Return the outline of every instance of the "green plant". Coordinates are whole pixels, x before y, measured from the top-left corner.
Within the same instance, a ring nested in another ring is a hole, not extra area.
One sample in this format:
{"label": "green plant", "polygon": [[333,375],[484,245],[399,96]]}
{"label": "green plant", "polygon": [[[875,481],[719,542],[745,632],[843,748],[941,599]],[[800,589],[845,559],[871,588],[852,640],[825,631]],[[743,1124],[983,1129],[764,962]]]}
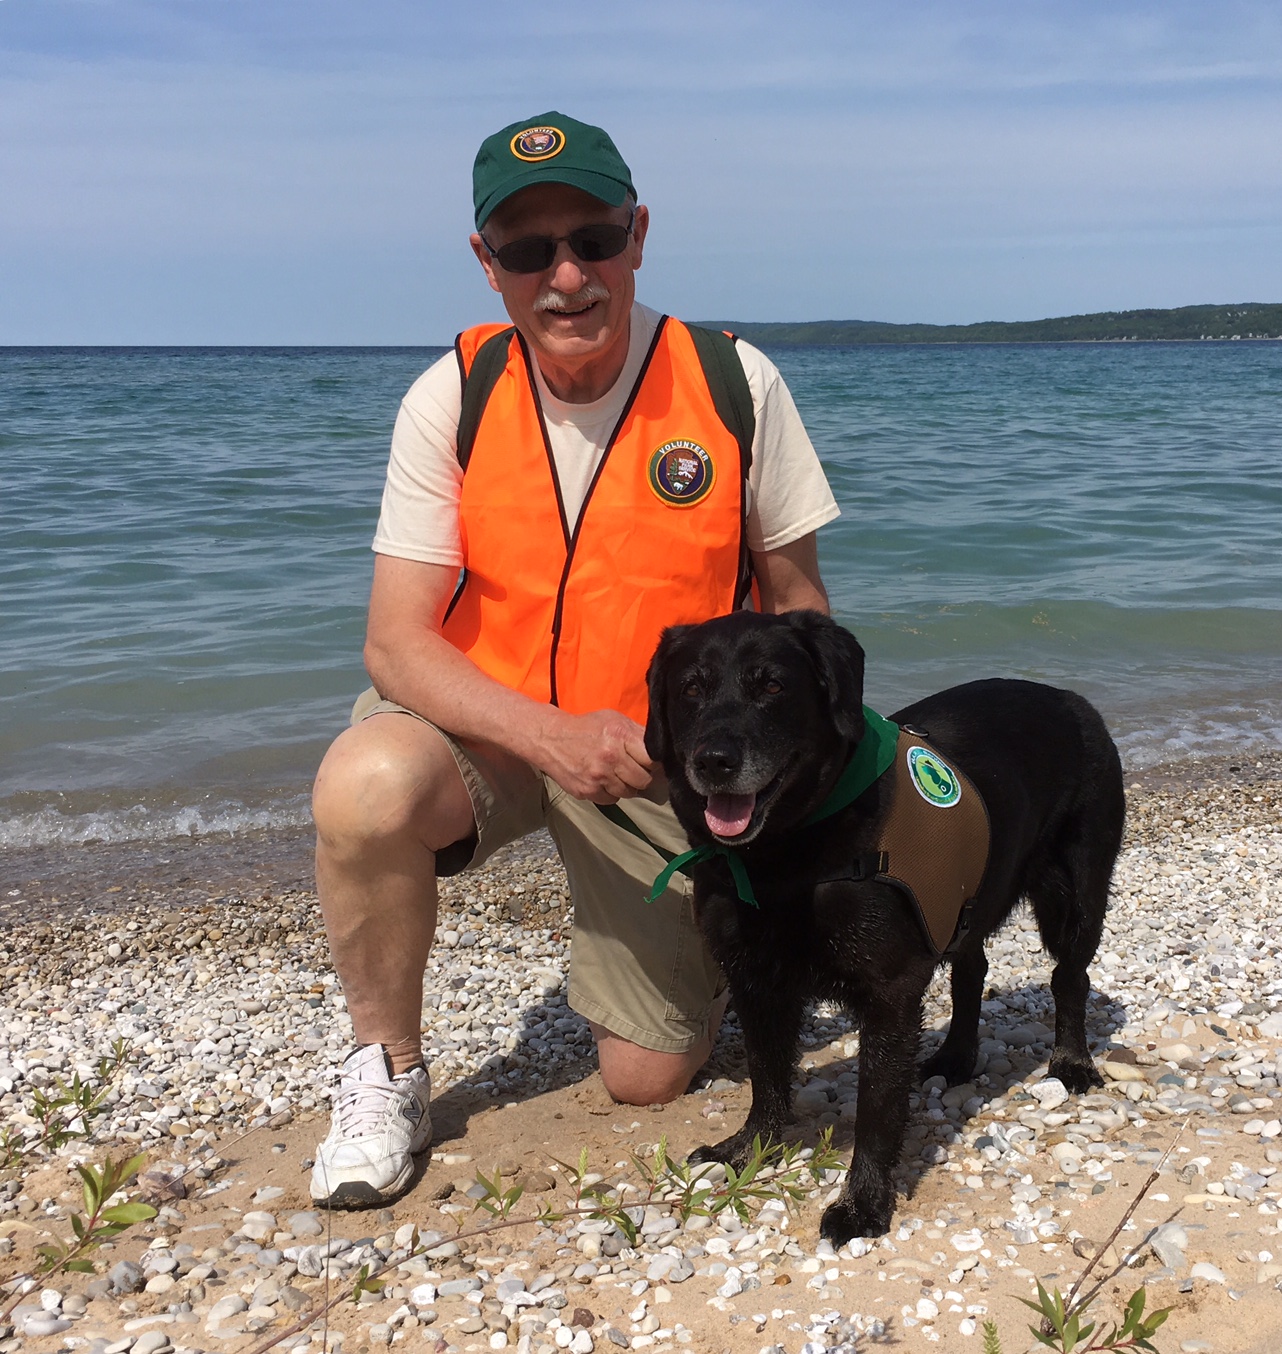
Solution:
{"label": "green plant", "polygon": [[[1049,1348],[1068,1354],[1080,1348],[1084,1351],[1132,1349],[1154,1351],[1151,1338],[1166,1319],[1172,1309],[1163,1307],[1144,1319],[1146,1293],[1142,1287],[1134,1292],[1127,1303],[1121,1327],[1114,1323],[1109,1333],[1096,1344],[1090,1339],[1097,1326],[1092,1321],[1082,1325],[1080,1319],[1090,1302],[1067,1306],[1057,1288],[1048,1294],[1039,1280],[1038,1285],[1039,1302],[1035,1303],[1027,1299],[1019,1299],[1044,1318],[1038,1327],[1030,1327],[1038,1340]],[[1053,1328],[1050,1332],[1045,1331],[1046,1324]]]}
{"label": "green plant", "polygon": [[[1120,1325],[1114,1323],[1106,1335],[1093,1339],[1098,1323],[1082,1320],[1094,1297],[1073,1304],[1067,1301],[1056,1286],[1049,1291],[1038,1280],[1038,1300],[1018,1299],[1042,1318],[1041,1322],[1029,1328],[1040,1343],[1059,1354],[1092,1354],[1096,1351],[1142,1350],[1156,1353],[1152,1338],[1170,1314],[1171,1308],[1158,1309],[1145,1318],[1146,1293],[1143,1288],[1136,1290],[1128,1301]],[[998,1328],[990,1319],[983,1326],[984,1354],[1002,1354]]]}
{"label": "green plant", "polygon": [[105,1100],[110,1090],[110,1085],[94,1087],[76,1073],[69,1084],[60,1078],[55,1080],[52,1093],[39,1086],[32,1091],[32,1109],[40,1129],[36,1144],[56,1150],[74,1137],[87,1135],[91,1121],[105,1111]]}
{"label": "green plant", "polygon": [[[76,1169],[81,1178],[86,1215],[73,1214],[70,1219],[74,1238],[66,1241],[55,1241],[36,1248],[41,1259],[32,1274],[16,1278],[42,1277],[70,1271],[93,1272],[95,1264],[86,1257],[88,1252],[132,1226],[156,1216],[156,1208],[141,1202],[110,1203],[111,1198],[125,1188],[146,1160],[142,1154],[117,1163],[109,1155],[100,1167],[77,1165]],[[1,1315],[7,1316],[21,1296],[22,1286],[19,1281],[17,1293]]]}
{"label": "green plant", "polygon": [[99,1085],[95,1085],[75,1073],[70,1083],[57,1077],[50,1088],[36,1087],[31,1093],[31,1115],[37,1122],[37,1132],[25,1140],[10,1127],[0,1137],[0,1169],[7,1168],[31,1152],[43,1149],[57,1150],[73,1138],[87,1136],[93,1120],[105,1113],[115,1074],[132,1060],[134,1055],[126,1040],[118,1036],[108,1053],[99,1057],[96,1068]]}
{"label": "green plant", "polygon": [[[710,1169],[669,1160],[666,1139],[661,1137],[650,1158],[634,1152],[630,1159],[644,1183],[630,1204],[621,1192],[603,1181],[589,1182],[588,1151],[583,1148],[575,1165],[558,1161],[573,1195],[567,1208],[547,1206],[532,1214],[516,1216],[513,1211],[524,1194],[519,1183],[504,1189],[499,1171],[488,1177],[478,1171],[475,1181],[482,1191],[473,1201],[473,1212],[488,1213],[493,1221],[457,1233],[456,1240],[474,1239],[508,1227],[555,1222],[571,1217],[612,1222],[631,1245],[638,1237],[638,1223],[633,1214],[661,1197],[683,1222],[696,1215],[715,1216],[729,1207],[746,1221],[749,1202],[776,1199],[799,1200],[823,1181],[824,1173],[842,1165],[840,1154],[832,1147],[830,1131],[826,1130],[808,1160],[801,1156],[802,1148],[783,1144],[764,1145],[755,1139],[750,1159],[739,1171],[727,1166],[724,1182],[709,1181]],[[374,1267],[363,1265],[351,1287],[302,1314],[297,1321],[254,1348],[250,1354],[262,1354],[321,1320],[342,1300],[358,1302],[363,1292],[378,1292],[385,1282],[380,1276],[392,1263]],[[398,1254],[396,1265],[425,1252],[440,1243],[421,1244],[415,1231],[408,1253]]]}
{"label": "green plant", "polygon": [[20,1159],[23,1154],[24,1148],[21,1136],[12,1125],[5,1127],[0,1134],[0,1170],[5,1169]]}

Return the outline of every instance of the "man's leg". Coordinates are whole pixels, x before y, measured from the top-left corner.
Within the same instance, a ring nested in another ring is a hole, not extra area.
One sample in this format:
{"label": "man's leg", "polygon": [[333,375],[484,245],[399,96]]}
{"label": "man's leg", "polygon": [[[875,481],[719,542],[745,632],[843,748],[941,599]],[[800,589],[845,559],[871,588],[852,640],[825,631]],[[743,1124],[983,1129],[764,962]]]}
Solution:
{"label": "man's leg", "polygon": [[[705,950],[694,919],[688,879],[679,874],[654,904],[645,901],[665,859],[650,846],[607,820],[593,805],[574,800],[557,789],[551,796],[548,824],[563,858],[570,881],[575,911],[568,1004],[588,1019],[597,1044],[602,1081],[613,1099],[632,1104],[665,1103],[684,1093],[709,1054],[726,1004],[720,971]],[[673,853],[688,846],[668,806],[631,798],[619,805],[652,842]]]}
{"label": "man's leg", "polygon": [[423,975],[435,930],[437,853],[474,833],[473,802],[450,746],[433,727],[401,713],[373,714],[340,735],[326,755],[316,779],[312,803],[317,830],[317,882],[331,953],[351,1014],[357,1047],[344,1064],[327,1137],[317,1148],[310,1189],[313,1200],[331,1207],[360,1207],[386,1202],[401,1192],[413,1177],[413,1155],[430,1145],[430,1078],[423,1064],[420,1032]]}
{"label": "man's leg", "polygon": [[588,1022],[596,1043],[602,1080],[613,1099],[626,1104],[646,1105],[666,1103],[685,1093],[691,1081],[710,1055],[727,1004],[728,994],[723,993],[715,1000],[709,1020],[709,1033],[685,1052],[659,1051],[644,1047],[611,1032],[595,1021]]}
{"label": "man's leg", "polygon": [[437,924],[436,853],[475,832],[471,798],[448,744],[432,726],[405,715],[386,713],[371,716],[344,732],[331,747],[318,773],[312,802],[317,831],[317,885],[332,958],[343,988],[358,1044],[383,1044],[396,1073],[422,1062],[420,1038],[423,975]]}

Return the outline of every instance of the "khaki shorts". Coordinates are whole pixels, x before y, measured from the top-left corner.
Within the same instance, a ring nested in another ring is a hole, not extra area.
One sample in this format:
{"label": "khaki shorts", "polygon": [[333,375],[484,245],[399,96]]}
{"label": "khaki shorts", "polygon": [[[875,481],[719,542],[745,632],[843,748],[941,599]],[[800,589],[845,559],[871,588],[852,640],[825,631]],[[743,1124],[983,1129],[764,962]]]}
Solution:
{"label": "khaki shorts", "polygon": [[[422,719],[440,735],[452,753],[471,798],[476,829],[472,836],[437,853],[437,874],[444,877],[477,868],[499,848],[545,826],[551,834],[567,872],[574,911],[568,1000],[572,1009],[616,1035],[650,1050],[684,1053],[708,1037],[711,1007],[725,984],[719,968],[704,947],[693,916],[691,880],[679,873],[653,905],[645,901],[664,860],[650,847],[610,821],[592,803],[578,800],[530,765],[492,745],[456,739]],[[619,805],[648,839],[673,854],[689,847],[665,798],[662,803],[636,797]],[[415,714],[369,690],[355,702],[352,724],[378,713]]]}

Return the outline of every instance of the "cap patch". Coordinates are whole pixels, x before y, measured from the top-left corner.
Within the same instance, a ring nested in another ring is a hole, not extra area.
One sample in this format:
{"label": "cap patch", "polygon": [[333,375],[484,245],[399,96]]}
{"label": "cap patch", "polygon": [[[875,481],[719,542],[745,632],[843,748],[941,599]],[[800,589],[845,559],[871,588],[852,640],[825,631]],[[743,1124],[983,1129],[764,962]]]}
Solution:
{"label": "cap patch", "polygon": [[699,444],[688,439],[674,439],[663,444],[652,453],[648,463],[648,481],[651,489],[660,500],[670,505],[685,507],[698,503],[711,491],[715,478],[715,468],[707,450]]}
{"label": "cap patch", "polygon": [[947,809],[957,804],[961,797],[961,785],[959,776],[943,759],[926,747],[914,746],[908,750],[907,763],[910,777],[914,786],[923,799],[934,806]]}
{"label": "cap patch", "polygon": [[558,128],[550,126],[536,126],[527,128],[517,133],[511,140],[510,147],[512,154],[523,161],[536,162],[553,158],[564,149],[566,142],[565,134]]}

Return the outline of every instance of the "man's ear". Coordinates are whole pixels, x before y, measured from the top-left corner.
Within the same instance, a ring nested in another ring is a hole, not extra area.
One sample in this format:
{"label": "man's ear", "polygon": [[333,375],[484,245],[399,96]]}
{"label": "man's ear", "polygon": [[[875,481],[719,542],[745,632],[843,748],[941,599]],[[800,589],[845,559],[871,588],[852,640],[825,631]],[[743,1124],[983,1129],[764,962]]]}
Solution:
{"label": "man's ear", "polygon": [[492,290],[501,294],[501,288],[495,268],[494,259],[485,245],[479,233],[473,233],[469,238],[469,242],[474,254],[484,270]]}
{"label": "man's ear", "polygon": [[787,620],[800,635],[809,653],[821,686],[826,693],[831,721],[838,734],[853,743],[862,738],[865,727],[863,712],[864,651],[853,634],[822,613],[800,610],[786,613]]}
{"label": "man's ear", "polygon": [[656,762],[665,765],[672,752],[671,735],[666,708],[666,676],[672,662],[672,655],[679,640],[694,627],[685,625],[665,628],[647,669],[647,683],[649,700],[645,738],[646,752]]}

